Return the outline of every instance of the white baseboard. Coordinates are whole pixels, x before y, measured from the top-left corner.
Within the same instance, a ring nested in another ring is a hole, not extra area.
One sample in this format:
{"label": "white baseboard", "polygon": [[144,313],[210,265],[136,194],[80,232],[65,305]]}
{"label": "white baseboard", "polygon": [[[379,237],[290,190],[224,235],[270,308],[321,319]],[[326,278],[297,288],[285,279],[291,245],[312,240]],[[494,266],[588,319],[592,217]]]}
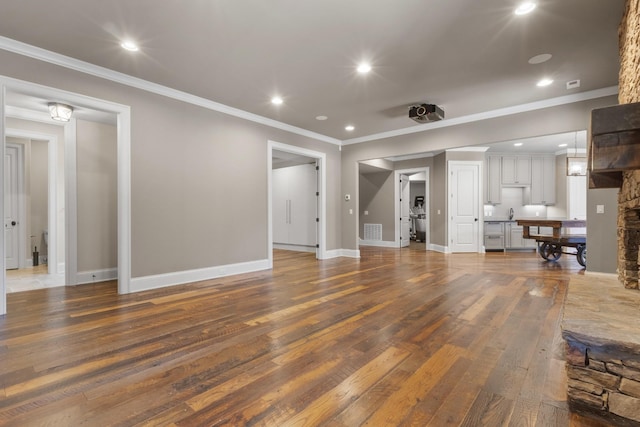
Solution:
{"label": "white baseboard", "polygon": [[323,259],[328,259],[342,257],[356,258],[360,258],[360,250],[337,249],[335,250],[329,250],[325,252]]}
{"label": "white baseboard", "polygon": [[619,274],[615,273],[611,273],[597,272],[586,270],[585,270],[584,274],[590,276],[599,277],[609,279],[617,279]]}
{"label": "white baseboard", "polygon": [[448,253],[450,253],[448,247],[434,244],[429,244],[428,247],[429,250],[447,254]]}
{"label": "white baseboard", "polygon": [[374,240],[376,241],[368,240],[360,240],[359,243],[360,246],[366,246],[383,247],[394,248],[398,248],[398,243],[394,241],[382,241]]}
{"label": "white baseboard", "polygon": [[117,268],[109,268],[111,269],[106,269],[91,271],[86,271],[78,272],[77,277],[77,285],[92,283],[107,281],[112,280],[117,280],[118,274]]}
{"label": "white baseboard", "polygon": [[260,260],[234,264],[191,270],[148,276],[132,278],[130,284],[130,292],[136,292],[200,281],[258,271],[269,269],[269,262],[266,260]]}
{"label": "white baseboard", "polygon": [[316,248],[312,246],[296,245],[286,244],[274,243],[273,246],[274,249],[288,250],[293,251],[316,253]]}

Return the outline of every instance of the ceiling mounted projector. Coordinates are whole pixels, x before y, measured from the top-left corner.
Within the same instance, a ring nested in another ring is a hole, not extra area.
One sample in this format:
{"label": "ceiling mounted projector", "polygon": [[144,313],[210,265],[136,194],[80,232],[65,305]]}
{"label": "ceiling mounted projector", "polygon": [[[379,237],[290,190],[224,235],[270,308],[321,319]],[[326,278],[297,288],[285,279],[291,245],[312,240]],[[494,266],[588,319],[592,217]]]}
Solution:
{"label": "ceiling mounted projector", "polygon": [[444,112],[441,108],[436,105],[432,104],[421,104],[414,106],[410,107],[409,112],[409,118],[419,123],[425,123],[434,121],[438,121],[444,119]]}

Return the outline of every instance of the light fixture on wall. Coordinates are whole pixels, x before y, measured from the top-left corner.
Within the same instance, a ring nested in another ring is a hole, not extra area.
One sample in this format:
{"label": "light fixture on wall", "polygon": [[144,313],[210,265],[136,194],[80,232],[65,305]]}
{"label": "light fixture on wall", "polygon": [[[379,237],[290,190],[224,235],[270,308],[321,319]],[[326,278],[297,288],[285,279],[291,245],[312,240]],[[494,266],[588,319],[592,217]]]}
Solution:
{"label": "light fixture on wall", "polygon": [[60,103],[52,102],[48,104],[49,111],[52,119],[57,121],[66,122],[70,121],[73,111],[73,107]]}
{"label": "light fixture on wall", "polygon": [[575,132],[574,139],[574,153],[573,157],[567,156],[566,175],[569,176],[586,176],[587,162],[586,156],[578,156],[577,147],[577,132]]}

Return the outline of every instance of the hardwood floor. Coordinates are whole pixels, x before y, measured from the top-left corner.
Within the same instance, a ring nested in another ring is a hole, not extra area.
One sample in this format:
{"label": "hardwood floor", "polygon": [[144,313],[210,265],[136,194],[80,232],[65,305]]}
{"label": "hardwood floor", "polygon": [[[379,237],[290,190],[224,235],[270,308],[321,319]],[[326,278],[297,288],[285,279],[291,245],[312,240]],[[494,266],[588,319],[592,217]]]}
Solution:
{"label": "hardwood floor", "polygon": [[563,346],[559,333],[560,315],[569,277],[583,273],[574,257],[563,256],[558,263],[547,263],[533,253],[456,254],[448,255],[412,249],[361,248],[362,258],[316,261],[312,254],[276,251],[274,270],[119,296],[114,282],[68,288],[41,289],[8,295],[9,313],[0,319],[0,425],[122,426],[139,425],[211,426],[216,425],[325,426],[480,426],[600,426],[597,422],[569,414],[566,403]]}

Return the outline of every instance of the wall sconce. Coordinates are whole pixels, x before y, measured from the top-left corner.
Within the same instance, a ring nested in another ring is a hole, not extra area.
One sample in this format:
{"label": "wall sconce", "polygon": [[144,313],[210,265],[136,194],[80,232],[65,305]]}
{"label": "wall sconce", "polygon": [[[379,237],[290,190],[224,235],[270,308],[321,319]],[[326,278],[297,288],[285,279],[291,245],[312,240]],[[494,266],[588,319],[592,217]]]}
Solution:
{"label": "wall sconce", "polygon": [[52,119],[57,121],[66,122],[70,121],[73,110],[73,107],[65,104],[59,103],[52,103],[54,102],[48,104],[49,111]]}

